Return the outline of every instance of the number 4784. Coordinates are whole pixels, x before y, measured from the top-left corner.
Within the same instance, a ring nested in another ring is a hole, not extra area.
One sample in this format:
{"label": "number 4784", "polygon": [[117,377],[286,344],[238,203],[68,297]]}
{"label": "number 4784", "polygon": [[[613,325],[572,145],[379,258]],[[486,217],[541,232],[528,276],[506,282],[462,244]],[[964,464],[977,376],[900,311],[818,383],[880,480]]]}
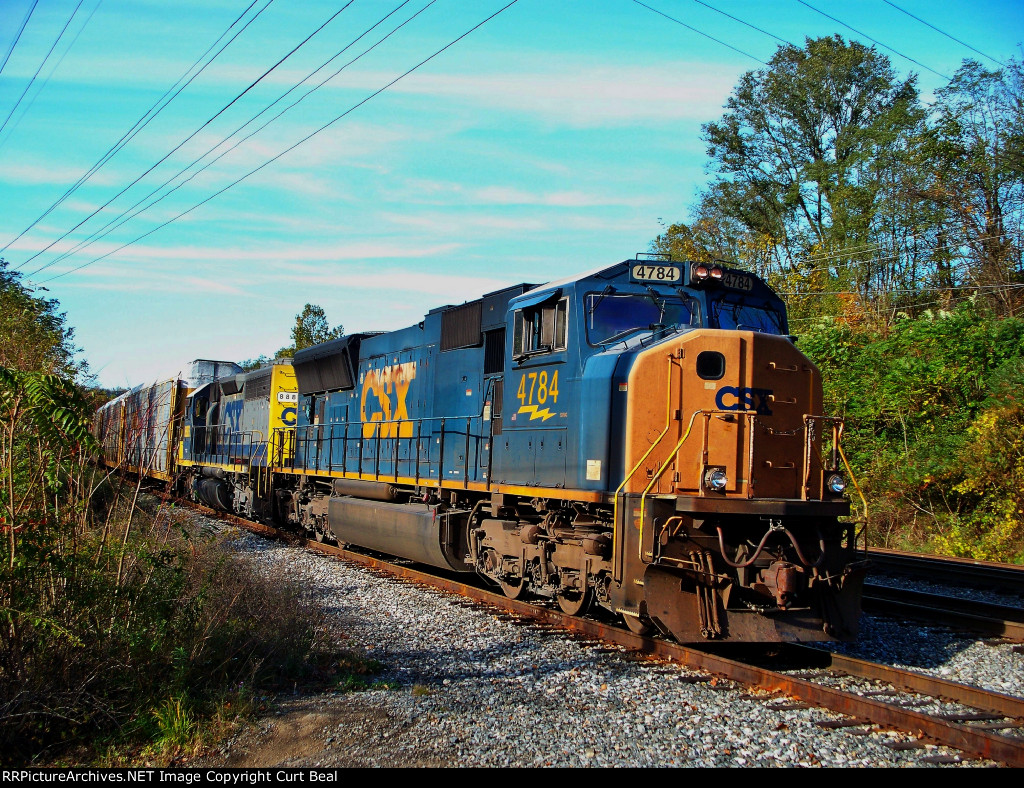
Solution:
{"label": "number 4784", "polygon": [[558,388],[558,370],[554,371],[550,376],[546,370],[525,373],[521,379],[517,394],[521,405],[544,405],[549,399],[553,402],[557,402],[559,393]]}

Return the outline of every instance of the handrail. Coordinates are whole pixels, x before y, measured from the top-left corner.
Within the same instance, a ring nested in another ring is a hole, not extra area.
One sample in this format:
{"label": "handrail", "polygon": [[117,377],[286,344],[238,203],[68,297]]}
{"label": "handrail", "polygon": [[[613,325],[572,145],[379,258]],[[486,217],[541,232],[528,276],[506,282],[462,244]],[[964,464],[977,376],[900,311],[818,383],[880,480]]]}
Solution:
{"label": "handrail", "polygon": [[672,400],[671,396],[672,374],[672,367],[676,364],[674,355],[669,355],[669,373],[667,377],[666,408],[666,425],[662,432],[633,468],[624,478],[613,495],[613,520],[612,535],[613,579],[617,581],[621,579],[621,566],[616,568],[615,564],[618,554],[617,548],[618,532],[618,504],[619,494],[632,477],[664,438],[672,425]]}
{"label": "handrail", "polygon": [[640,530],[638,545],[639,556],[642,562],[643,556],[643,536],[646,511],[646,499],[647,495],[651,489],[660,479],[669,465],[668,459],[674,457],[678,452],[691,433],[694,422],[698,414],[705,413],[707,415],[708,411],[698,410],[692,414],[686,431],[659,469],[657,473],[653,475],[651,480],[641,495]]}
{"label": "handrail", "polygon": [[[839,442],[842,432],[843,421],[840,417],[820,416],[804,414],[803,429],[807,434],[804,458],[804,481],[802,496],[806,500],[811,461],[810,453],[813,442],[813,431],[808,428],[810,424],[820,422],[832,423],[833,429],[834,450],[846,461]],[[643,538],[646,515],[646,500],[651,490],[664,474],[670,464],[666,460],[641,494],[640,529],[638,544],[639,559],[643,562]],[[757,420],[757,412],[744,412],[748,425],[748,449],[747,498],[752,497],[753,439],[754,427]],[[734,411],[710,410],[697,410],[693,414],[686,432],[669,455],[669,459],[676,455],[689,436],[697,415],[702,413],[705,417],[705,425],[709,424],[711,416],[718,415],[734,416],[739,415]],[[705,427],[705,444],[708,437],[707,425]]]}
{"label": "handrail", "polygon": [[[301,455],[301,470],[333,472],[338,458],[333,444],[340,441],[342,474],[348,474],[348,449],[350,441],[355,441],[359,449],[358,475],[363,476],[362,460],[368,456],[362,448],[368,440],[372,441],[373,468],[371,473],[374,478],[386,477],[398,481],[403,463],[410,464],[408,476],[416,479],[418,484],[421,477],[438,484],[443,480],[445,455],[449,436],[462,434],[462,429],[452,429],[448,422],[464,422],[465,442],[462,467],[464,487],[468,489],[474,456],[479,459],[483,450],[481,444],[489,439],[489,433],[485,433],[482,414],[460,417],[434,416],[415,419],[394,419],[375,421],[342,421],[325,424],[312,424],[274,428],[275,463],[283,467],[285,450],[291,441],[292,458]],[[431,463],[430,440],[424,447],[424,438],[435,434],[440,438],[437,461],[438,473],[436,480],[428,472],[424,478],[421,467],[425,459],[429,467]],[[414,426],[406,435],[399,426],[386,436],[386,425],[407,425]],[[402,441],[415,448],[402,458]],[[374,436],[367,436],[363,430],[368,425],[374,428]],[[276,433],[288,434],[289,438],[278,441]],[[473,430],[474,421],[480,424],[479,433]],[[381,459],[390,459],[391,467],[381,463]],[[389,449],[390,458],[384,458],[383,449]],[[475,440],[478,447],[475,455],[471,448]],[[425,433],[424,422],[429,425]],[[436,434],[433,427],[440,428]]]}

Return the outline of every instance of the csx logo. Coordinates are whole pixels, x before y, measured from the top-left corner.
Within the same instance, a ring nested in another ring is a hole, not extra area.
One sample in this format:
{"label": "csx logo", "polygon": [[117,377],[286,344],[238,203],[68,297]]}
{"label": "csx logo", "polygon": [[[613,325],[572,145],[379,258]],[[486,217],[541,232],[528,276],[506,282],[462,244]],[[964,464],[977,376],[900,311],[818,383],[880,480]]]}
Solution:
{"label": "csx logo", "polygon": [[416,362],[412,361],[365,372],[361,398],[361,419],[363,423],[363,438],[372,438],[376,436],[379,428],[381,438],[406,437],[413,437],[413,426],[409,419],[406,400],[410,384],[416,375]]}
{"label": "csx logo", "polygon": [[773,390],[755,388],[726,386],[719,389],[717,393],[715,403],[720,410],[733,411],[754,411],[758,414],[768,416],[772,413],[769,407],[770,400],[773,394]]}

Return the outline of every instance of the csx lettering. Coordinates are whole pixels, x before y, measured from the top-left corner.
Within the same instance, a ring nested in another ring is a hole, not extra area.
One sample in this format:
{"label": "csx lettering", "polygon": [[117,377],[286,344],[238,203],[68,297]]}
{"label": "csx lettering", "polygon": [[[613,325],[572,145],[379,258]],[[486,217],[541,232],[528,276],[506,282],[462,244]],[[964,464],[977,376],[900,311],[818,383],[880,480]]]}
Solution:
{"label": "csx lettering", "polygon": [[[369,370],[365,373],[361,398],[361,416],[364,438],[372,438],[376,436],[379,428],[381,438],[406,437],[413,437],[413,426],[409,419],[406,400],[410,384],[416,375],[416,362],[411,361],[382,368],[378,370]],[[368,404],[368,397],[371,393],[376,401],[376,409],[372,400]]]}
{"label": "csx lettering", "polygon": [[719,389],[717,393],[715,403],[720,410],[733,411],[754,411],[761,415],[772,415],[769,405],[773,390],[755,388],[726,386]]}

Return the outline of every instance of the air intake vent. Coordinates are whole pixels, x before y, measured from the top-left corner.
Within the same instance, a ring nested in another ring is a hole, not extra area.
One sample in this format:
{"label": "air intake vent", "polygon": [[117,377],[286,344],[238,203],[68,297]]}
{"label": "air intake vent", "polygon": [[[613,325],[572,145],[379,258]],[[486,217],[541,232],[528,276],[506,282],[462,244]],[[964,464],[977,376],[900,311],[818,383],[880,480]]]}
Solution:
{"label": "air intake vent", "polygon": [[254,400],[264,399],[269,400],[271,389],[271,384],[273,369],[272,367],[268,367],[251,373],[245,377],[244,385],[245,401],[248,402]]}
{"label": "air intake vent", "polygon": [[482,301],[478,300],[458,307],[454,307],[442,313],[441,340],[441,350],[446,351],[460,348],[477,347],[482,344]]}

